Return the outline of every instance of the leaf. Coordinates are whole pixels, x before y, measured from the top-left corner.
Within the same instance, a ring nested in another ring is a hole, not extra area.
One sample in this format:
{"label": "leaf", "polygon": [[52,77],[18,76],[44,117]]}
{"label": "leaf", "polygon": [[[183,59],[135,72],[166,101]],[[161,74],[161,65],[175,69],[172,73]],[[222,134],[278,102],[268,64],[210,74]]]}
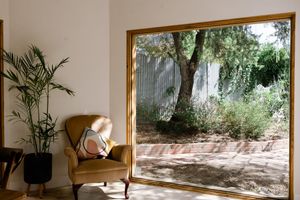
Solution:
{"label": "leaf", "polygon": [[75,92],[65,87],[60,84],[51,82],[50,84],[52,87],[52,89],[58,89],[66,92],[70,95],[74,96],[75,94]]}
{"label": "leaf", "polygon": [[45,57],[40,49],[33,45],[30,46],[32,47],[30,47],[33,52],[38,58],[43,68],[47,67],[46,66],[44,57]]}
{"label": "leaf", "polygon": [[52,65],[52,73],[54,74],[58,68],[63,67],[64,64],[68,62],[69,62],[69,57],[66,58],[62,59],[64,60],[61,60],[59,64],[57,64],[54,68]]}

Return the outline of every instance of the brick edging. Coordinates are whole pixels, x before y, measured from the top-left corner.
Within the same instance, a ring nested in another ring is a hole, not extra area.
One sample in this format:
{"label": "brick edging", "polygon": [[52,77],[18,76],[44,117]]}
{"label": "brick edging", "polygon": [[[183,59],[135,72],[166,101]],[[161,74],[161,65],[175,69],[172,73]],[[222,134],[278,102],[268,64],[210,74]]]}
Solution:
{"label": "brick edging", "polygon": [[198,153],[217,153],[228,152],[249,153],[262,152],[267,151],[283,149],[287,149],[289,145],[289,139],[281,139],[279,140],[260,141],[250,142],[246,142],[242,141],[236,142],[227,142],[215,143],[211,142],[207,143],[200,143],[178,144],[138,144],[136,154],[138,156],[154,156],[168,154],[175,154]]}

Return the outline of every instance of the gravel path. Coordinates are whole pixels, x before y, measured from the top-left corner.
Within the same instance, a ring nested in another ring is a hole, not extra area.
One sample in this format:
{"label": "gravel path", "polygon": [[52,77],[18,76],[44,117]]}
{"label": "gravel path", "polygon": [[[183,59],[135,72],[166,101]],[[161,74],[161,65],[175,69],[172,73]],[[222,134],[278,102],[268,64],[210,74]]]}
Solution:
{"label": "gravel path", "polygon": [[135,176],[142,177],[170,182],[216,188],[221,188],[228,190],[242,192],[252,192],[270,196],[288,196],[289,159],[289,153],[287,149],[274,151],[248,154],[234,153],[210,153],[184,154],[168,155],[157,157],[142,156],[137,158],[137,162]]}

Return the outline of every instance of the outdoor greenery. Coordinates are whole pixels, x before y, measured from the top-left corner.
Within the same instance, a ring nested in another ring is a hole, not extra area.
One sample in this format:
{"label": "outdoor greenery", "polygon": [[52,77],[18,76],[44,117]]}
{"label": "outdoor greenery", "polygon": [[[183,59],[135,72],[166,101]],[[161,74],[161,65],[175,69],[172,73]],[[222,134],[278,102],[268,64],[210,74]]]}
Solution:
{"label": "outdoor greenery", "polygon": [[249,102],[249,103],[241,101],[237,101],[232,103],[224,104],[222,116],[222,124],[226,132],[228,132],[231,137],[236,138],[245,138],[256,139],[263,135],[264,132],[268,126],[269,121],[268,114],[265,108],[262,104],[255,102]]}
{"label": "outdoor greenery", "polygon": [[31,45],[26,53],[22,56],[18,56],[10,52],[3,51],[3,60],[10,65],[8,67],[4,72],[0,72],[3,77],[9,79],[11,84],[8,91],[15,91],[16,97],[16,109],[11,112],[10,119],[12,121],[25,123],[31,133],[26,137],[22,137],[21,141],[29,143],[33,145],[34,151],[36,153],[44,153],[50,151],[50,145],[54,142],[58,132],[56,129],[57,118],[54,118],[50,113],[50,95],[52,91],[57,90],[63,91],[70,95],[74,95],[73,91],[55,81],[55,73],[68,62],[68,58],[62,59],[57,65],[50,65],[46,63],[45,56],[41,50],[35,46]]}
{"label": "outdoor greenery", "polygon": [[[176,88],[170,86],[165,93],[178,98],[175,102],[166,106],[156,105],[146,106],[142,103],[137,105],[137,119],[153,123],[161,133],[193,133],[197,131],[208,133],[228,134],[233,138],[240,139],[259,139],[273,122],[287,127],[289,116],[289,98],[290,68],[289,37],[290,27],[289,22],[274,22],[273,25],[277,39],[276,43],[259,43],[259,36],[254,34],[248,25],[212,29],[141,36],[137,38],[138,52],[161,58],[170,57],[179,65],[181,77],[181,84],[177,96],[175,95]],[[218,83],[219,95],[212,97],[201,103],[196,103],[192,98],[193,77],[197,69],[196,64],[203,62],[215,62],[221,64]],[[242,94],[238,100],[232,100],[228,97],[236,91],[242,91]],[[229,84],[224,87],[225,81]],[[280,41],[282,45],[278,45]]]}
{"label": "outdoor greenery", "polygon": [[267,109],[264,105],[259,102],[249,101],[240,101],[234,102],[228,101],[220,102],[216,102],[212,101],[204,103],[200,105],[183,104],[181,103],[179,112],[174,113],[178,120],[170,122],[166,119],[161,119],[156,121],[156,128],[163,133],[167,133],[171,132],[179,133],[192,134],[198,130],[204,133],[208,133],[229,134],[232,138],[241,139],[239,138],[252,139],[257,139],[262,136],[269,124],[271,118]]}
{"label": "outdoor greenery", "polygon": [[245,93],[251,92],[256,86],[260,84],[265,87],[267,87],[279,81],[284,82],[285,88],[288,92],[289,82],[289,77],[290,79],[289,72],[290,62],[289,53],[286,48],[277,48],[272,44],[268,43],[263,45],[262,46],[259,52],[258,50],[257,57],[258,57],[257,64],[253,66],[249,75],[249,79],[246,86]]}

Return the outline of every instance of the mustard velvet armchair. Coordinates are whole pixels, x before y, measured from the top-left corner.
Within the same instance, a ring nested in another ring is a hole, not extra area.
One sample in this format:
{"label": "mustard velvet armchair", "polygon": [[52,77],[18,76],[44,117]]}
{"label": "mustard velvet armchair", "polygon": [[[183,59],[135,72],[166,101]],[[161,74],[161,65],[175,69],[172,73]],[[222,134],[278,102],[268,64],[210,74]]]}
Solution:
{"label": "mustard velvet armchair", "polygon": [[85,127],[89,127],[100,134],[105,136],[105,137],[109,138],[111,133],[112,127],[112,123],[110,119],[104,116],[98,115],[77,115],[79,116],[74,116],[66,120],[65,126],[67,134],[71,144],[71,147],[66,147],[64,152],[68,159],[68,173],[69,177],[72,182],[72,186],[75,200],[78,200],[78,190],[83,184],[88,183],[104,182],[105,187],[108,182],[113,181],[120,180],[125,183],[125,197],[127,200],[130,196],[127,193],[128,188],[130,183],[128,178],[129,170],[127,164],[127,160],[128,154],[131,149],[130,145],[117,145],[113,146],[108,156],[104,159],[97,159],[79,160],[75,151],[75,149],[81,137]]}

